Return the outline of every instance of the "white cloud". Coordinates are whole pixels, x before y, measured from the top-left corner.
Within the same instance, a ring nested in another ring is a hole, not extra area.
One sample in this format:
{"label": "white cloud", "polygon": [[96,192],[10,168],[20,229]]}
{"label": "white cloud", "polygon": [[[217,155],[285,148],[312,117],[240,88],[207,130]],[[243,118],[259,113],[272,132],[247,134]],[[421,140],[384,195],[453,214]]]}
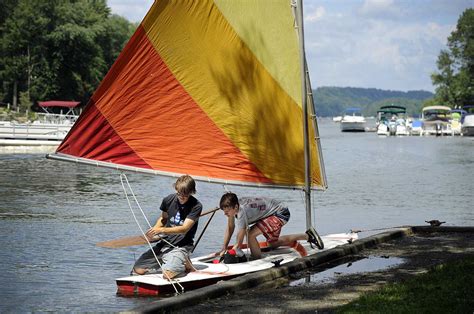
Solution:
{"label": "white cloud", "polygon": [[[430,74],[436,70],[436,60],[441,50],[446,48],[447,37],[454,29],[460,14],[467,8],[472,7],[472,0],[425,0],[417,1],[395,0],[305,0],[305,15],[306,51],[313,84],[317,86],[342,86],[373,87],[386,89],[409,90],[418,89],[433,90],[431,83]],[[134,22],[140,22],[152,4],[154,0],[109,0],[108,3],[114,13],[121,15]]]}
{"label": "white cloud", "polygon": [[108,0],[108,5],[111,9],[113,13],[124,17],[133,22],[140,22],[144,17],[152,5],[154,0]]}
{"label": "white cloud", "polygon": [[[437,12],[428,16],[419,14],[422,12],[432,12],[430,6],[435,1],[439,9],[442,4],[436,0],[411,3],[396,1],[360,1],[344,2],[340,1],[330,2],[320,0],[317,4],[325,9],[325,18],[307,22],[305,29],[308,60],[313,84],[317,86],[346,86],[373,87],[386,89],[409,90],[419,89],[430,90],[434,89],[431,83],[430,74],[436,71],[436,60],[441,50],[446,48],[447,38],[454,28],[458,18],[466,6],[467,2],[457,1],[458,11],[450,10]],[[402,3],[404,8],[398,8]]]}
{"label": "white cloud", "polygon": [[312,22],[320,20],[324,16],[326,12],[324,8],[324,7],[319,6],[317,7],[305,17],[305,21]]}
{"label": "white cloud", "polygon": [[359,8],[358,12],[362,15],[366,16],[379,17],[385,17],[391,15],[399,15],[400,12],[394,4],[394,0],[365,0],[361,7]]}

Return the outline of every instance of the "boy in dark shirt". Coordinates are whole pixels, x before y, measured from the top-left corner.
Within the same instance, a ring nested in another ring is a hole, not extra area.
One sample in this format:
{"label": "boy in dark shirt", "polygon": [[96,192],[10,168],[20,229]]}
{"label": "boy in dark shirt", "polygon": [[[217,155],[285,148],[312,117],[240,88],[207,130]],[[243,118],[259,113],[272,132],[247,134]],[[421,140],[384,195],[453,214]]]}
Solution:
{"label": "boy in dark shirt", "polygon": [[[189,260],[189,255],[194,244],[193,240],[198,226],[198,220],[202,210],[202,204],[193,196],[196,192],[194,179],[188,175],[183,175],[178,179],[174,185],[176,193],[171,194],[164,198],[160,207],[162,212],[160,217],[152,228],[147,231],[146,236],[150,239],[158,235],[161,239],[152,250],[150,249],[146,252],[136,261],[133,269],[136,274],[142,275],[161,267],[165,279],[170,279],[183,274],[187,271],[191,270],[192,266]],[[160,259],[160,264],[156,259]]]}

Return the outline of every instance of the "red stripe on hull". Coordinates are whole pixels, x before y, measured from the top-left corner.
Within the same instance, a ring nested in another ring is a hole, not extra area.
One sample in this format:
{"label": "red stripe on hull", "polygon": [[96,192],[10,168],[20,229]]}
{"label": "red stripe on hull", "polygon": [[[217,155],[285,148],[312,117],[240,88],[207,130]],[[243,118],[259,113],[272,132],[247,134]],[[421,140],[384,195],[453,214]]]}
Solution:
{"label": "red stripe on hull", "polygon": [[[156,286],[149,284],[137,282],[121,281],[117,281],[117,294],[123,296],[151,296],[166,295],[176,293],[172,285],[172,284],[161,286]],[[237,275],[232,275],[224,277],[213,278],[191,282],[180,282],[182,287],[183,285],[184,291],[193,290],[211,285],[223,280],[229,280],[245,274],[239,274]],[[180,286],[176,284],[176,287],[180,293]]]}

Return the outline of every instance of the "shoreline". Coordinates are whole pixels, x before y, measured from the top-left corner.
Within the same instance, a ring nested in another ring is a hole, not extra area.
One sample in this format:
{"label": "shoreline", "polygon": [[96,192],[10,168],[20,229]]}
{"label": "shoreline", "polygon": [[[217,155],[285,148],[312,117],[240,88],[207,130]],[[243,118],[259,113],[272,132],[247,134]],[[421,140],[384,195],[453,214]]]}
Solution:
{"label": "shoreline", "polygon": [[[388,283],[398,282],[427,271],[431,267],[468,256],[474,256],[474,227],[437,227],[414,226],[386,232],[360,239],[356,242],[332,249],[313,256],[303,258],[283,266],[265,271],[251,274],[169,298],[153,301],[149,304],[130,310],[130,312],[173,311],[226,312],[249,311],[252,306],[252,312],[332,312],[338,307],[356,299],[363,293],[376,290]],[[294,286],[289,285],[289,281],[301,278],[315,267],[330,263],[334,264],[351,256],[363,257],[376,256],[403,258],[403,263],[376,271],[347,274],[336,276],[334,280],[328,283],[311,283]]]}

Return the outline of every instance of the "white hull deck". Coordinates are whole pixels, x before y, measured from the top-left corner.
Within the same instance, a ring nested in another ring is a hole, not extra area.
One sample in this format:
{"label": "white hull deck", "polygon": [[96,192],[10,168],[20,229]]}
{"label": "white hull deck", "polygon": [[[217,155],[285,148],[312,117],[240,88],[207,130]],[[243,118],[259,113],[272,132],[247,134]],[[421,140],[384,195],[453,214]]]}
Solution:
{"label": "white hull deck", "polygon": [[[275,261],[280,261],[278,265],[283,265],[303,256],[316,254],[319,252],[333,248],[337,246],[349,243],[357,239],[357,234],[353,233],[348,234],[342,233],[340,234],[334,234],[321,237],[325,246],[324,250],[313,248],[306,242],[300,242],[294,247],[283,247],[262,253],[263,257],[261,259],[247,262],[233,264],[213,263],[214,255],[198,257],[191,260],[196,270],[187,274],[180,278],[173,280],[179,292],[181,292],[179,285],[183,287],[185,291],[195,289],[213,284],[222,280],[228,280],[246,274],[268,269],[276,266]],[[162,273],[137,276],[130,276],[116,279],[118,289],[117,293],[121,295],[128,296],[161,295],[175,292],[172,284],[168,280],[164,279]],[[247,256],[249,254],[248,250],[244,250]]]}

